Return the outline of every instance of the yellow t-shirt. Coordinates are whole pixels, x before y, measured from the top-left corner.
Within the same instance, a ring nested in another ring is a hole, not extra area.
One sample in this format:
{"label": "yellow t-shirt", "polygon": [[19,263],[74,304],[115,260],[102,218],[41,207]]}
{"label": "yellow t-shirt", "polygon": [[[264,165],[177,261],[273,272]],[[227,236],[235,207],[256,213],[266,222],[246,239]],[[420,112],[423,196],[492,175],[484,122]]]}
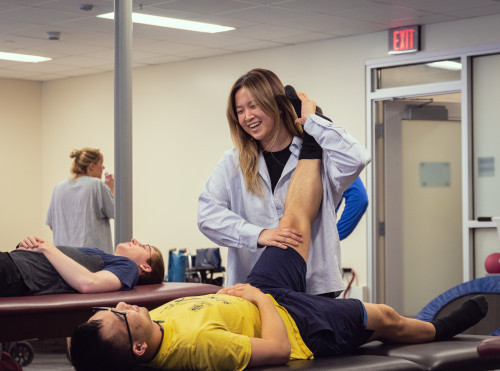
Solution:
{"label": "yellow t-shirt", "polygon": [[[248,364],[251,354],[250,337],[261,337],[261,323],[259,310],[255,305],[244,299],[229,295],[215,294],[201,296],[181,298],[170,302],[150,312],[151,318],[155,320],[163,320],[164,336],[159,352],[148,365],[154,367],[163,369],[218,370],[243,370]],[[286,326],[292,350],[291,359],[307,359],[312,358],[312,353],[303,342],[295,323],[286,310],[273,300]]]}

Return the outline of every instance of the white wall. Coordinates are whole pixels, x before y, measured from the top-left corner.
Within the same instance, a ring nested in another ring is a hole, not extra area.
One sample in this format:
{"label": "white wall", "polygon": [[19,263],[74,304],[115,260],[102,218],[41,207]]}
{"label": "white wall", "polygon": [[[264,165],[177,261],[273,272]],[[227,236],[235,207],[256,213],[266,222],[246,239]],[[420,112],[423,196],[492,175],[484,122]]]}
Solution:
{"label": "white wall", "polygon": [[[174,247],[192,249],[214,245],[196,229],[197,199],[204,184],[224,151],[232,146],[225,116],[226,101],[230,87],[240,75],[255,67],[269,68],[277,73],[285,83],[291,83],[298,89],[308,92],[334,120],[345,125],[361,142],[365,143],[364,101],[364,48],[381,43],[373,41],[384,35],[374,35],[364,37],[312,44],[170,64],[138,69],[134,72],[133,91],[133,134],[134,237],[156,244],[165,252]],[[72,148],[90,145],[102,148],[105,156],[105,165],[112,168],[112,74],[104,74],[81,78],[69,79],[48,82],[43,85],[43,157],[45,176],[43,182],[42,210],[48,207],[53,186],[68,174],[69,153]],[[365,241],[365,227],[364,222],[346,244],[356,242],[354,246],[346,247],[347,255],[354,255],[349,264],[362,276],[366,266]],[[45,228],[45,237],[50,238],[49,230]]]}
{"label": "white wall", "polygon": [[[242,74],[255,67],[269,68],[278,74],[282,80],[309,94],[335,122],[345,125],[361,143],[365,143],[365,59],[387,58],[387,31],[373,34],[265,50],[137,69],[134,73],[133,94],[134,236],[150,243],[157,244],[165,252],[174,247],[194,249],[214,245],[198,231],[196,223],[197,198],[204,184],[225,149],[232,147],[225,117],[226,99],[232,83]],[[32,186],[33,198],[38,198],[39,232],[47,239],[51,235],[44,221],[52,190],[56,183],[69,176],[70,154],[71,149],[86,146],[95,146],[102,149],[108,169],[113,170],[113,73],[44,82],[41,94],[42,107],[41,150],[31,152],[34,157],[41,155],[42,164],[41,197]],[[498,42],[500,33],[500,16],[496,16],[422,27],[425,51],[463,47]],[[366,224],[364,218],[353,235],[343,242],[343,265],[352,267],[357,271],[359,284],[366,284]],[[13,128],[13,136],[19,136],[18,129]],[[362,177],[366,185],[365,171]]]}

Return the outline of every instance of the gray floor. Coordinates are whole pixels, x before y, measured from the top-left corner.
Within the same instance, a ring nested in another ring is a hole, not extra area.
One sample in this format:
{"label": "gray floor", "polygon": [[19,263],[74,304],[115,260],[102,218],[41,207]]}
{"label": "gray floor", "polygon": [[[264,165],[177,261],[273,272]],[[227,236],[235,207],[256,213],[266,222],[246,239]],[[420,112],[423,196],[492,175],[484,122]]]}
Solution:
{"label": "gray floor", "polygon": [[23,367],[23,371],[74,371],[74,369],[70,363],[67,359],[65,353],[35,353],[35,357],[33,361],[30,365]]}
{"label": "gray floor", "polygon": [[52,340],[34,341],[29,342],[33,347],[35,351],[32,363],[23,367],[23,371],[74,371],[74,369],[68,359],[67,359],[65,347],[65,339],[50,339]]}

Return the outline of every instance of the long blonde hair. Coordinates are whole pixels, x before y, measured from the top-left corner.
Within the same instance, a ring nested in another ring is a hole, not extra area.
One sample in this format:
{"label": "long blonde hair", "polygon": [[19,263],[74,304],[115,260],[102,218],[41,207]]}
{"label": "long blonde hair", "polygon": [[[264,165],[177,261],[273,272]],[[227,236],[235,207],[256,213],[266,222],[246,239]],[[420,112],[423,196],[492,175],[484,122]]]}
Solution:
{"label": "long blonde hair", "polygon": [[233,142],[239,153],[239,165],[244,176],[247,189],[251,192],[258,195],[263,198],[262,186],[258,176],[258,159],[260,148],[259,143],[252,138],[249,134],[244,131],[239,122],[236,111],[235,96],[240,89],[245,87],[254,99],[254,103],[262,109],[267,114],[273,118],[275,123],[273,137],[271,144],[275,142],[278,137],[280,128],[279,122],[282,121],[286,130],[292,135],[302,137],[302,127],[294,122],[297,117],[292,105],[286,97],[284,87],[281,81],[272,71],[258,68],[253,69],[242,76],[234,83],[229,95],[226,113],[231,135]]}

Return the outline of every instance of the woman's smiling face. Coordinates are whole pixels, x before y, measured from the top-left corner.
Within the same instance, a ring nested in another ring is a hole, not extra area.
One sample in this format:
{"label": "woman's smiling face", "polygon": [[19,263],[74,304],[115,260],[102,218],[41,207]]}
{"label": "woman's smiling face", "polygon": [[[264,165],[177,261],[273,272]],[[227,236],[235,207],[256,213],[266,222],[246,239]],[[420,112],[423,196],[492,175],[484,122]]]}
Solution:
{"label": "woman's smiling face", "polygon": [[250,93],[245,87],[243,87],[235,93],[235,108],[239,123],[245,132],[252,136],[255,140],[260,142],[263,148],[267,148],[271,142],[273,138],[275,130],[275,123],[274,119],[259,107]]}

